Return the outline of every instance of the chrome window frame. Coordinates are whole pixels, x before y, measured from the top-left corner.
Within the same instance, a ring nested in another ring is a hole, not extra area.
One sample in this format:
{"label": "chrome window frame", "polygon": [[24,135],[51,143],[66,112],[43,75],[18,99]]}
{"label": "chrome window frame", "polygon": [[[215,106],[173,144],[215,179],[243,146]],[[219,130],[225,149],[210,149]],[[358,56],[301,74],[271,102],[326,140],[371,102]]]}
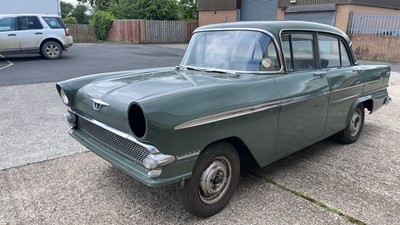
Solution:
{"label": "chrome window frame", "polygon": [[[359,64],[356,58],[355,57],[354,51],[352,49],[352,44],[351,40],[347,37],[342,35],[339,33],[332,32],[330,31],[315,29],[295,29],[291,28],[289,29],[282,29],[279,31],[279,35],[280,47],[282,50],[282,33],[287,32],[312,32],[316,34],[317,34],[317,38],[318,37],[318,33],[323,33],[327,34],[332,35],[339,38],[339,40],[343,40],[347,43],[348,47],[348,49],[346,46],[346,50],[350,50],[350,52],[349,56],[351,56],[351,60],[353,64],[349,66],[354,66]],[[282,56],[284,64],[284,68],[287,74],[288,71],[289,72],[287,65],[286,58],[285,60],[284,56],[282,51]],[[319,52],[318,54],[318,61],[319,59]]]}
{"label": "chrome window frame", "polygon": [[[212,29],[203,29],[194,31],[193,34],[204,32],[226,31],[254,31],[263,33],[269,36],[273,42],[275,46],[276,52],[277,50],[277,56],[279,59],[280,68],[279,70],[269,71],[250,71],[232,70],[216,69],[212,68],[194,67],[192,68],[194,68],[207,71],[211,69],[217,71],[225,72],[235,74],[271,74],[283,73],[285,72],[283,63],[282,58],[283,57],[280,46],[274,35],[270,32],[262,29],[252,28],[214,28]],[[183,59],[179,66],[183,68],[186,66],[182,65]]]}

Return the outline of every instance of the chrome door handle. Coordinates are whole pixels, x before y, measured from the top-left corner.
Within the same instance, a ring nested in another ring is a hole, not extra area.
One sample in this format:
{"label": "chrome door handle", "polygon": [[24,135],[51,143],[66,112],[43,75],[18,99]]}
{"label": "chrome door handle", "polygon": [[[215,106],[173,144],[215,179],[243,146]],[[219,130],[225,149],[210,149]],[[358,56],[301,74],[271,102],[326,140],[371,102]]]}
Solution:
{"label": "chrome door handle", "polygon": [[16,36],[16,34],[8,34],[8,36]]}
{"label": "chrome door handle", "polygon": [[35,35],[44,34],[41,32],[36,32]]}
{"label": "chrome door handle", "polygon": [[362,74],[363,73],[363,69],[361,68],[356,68],[352,70],[354,71],[352,72],[357,72],[358,74]]}

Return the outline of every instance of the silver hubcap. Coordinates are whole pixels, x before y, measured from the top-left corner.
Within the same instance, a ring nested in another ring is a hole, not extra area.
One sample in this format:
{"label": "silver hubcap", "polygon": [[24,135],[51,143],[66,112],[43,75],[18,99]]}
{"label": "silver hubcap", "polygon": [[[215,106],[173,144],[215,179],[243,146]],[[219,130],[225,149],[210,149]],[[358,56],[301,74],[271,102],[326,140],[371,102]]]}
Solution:
{"label": "silver hubcap", "polygon": [[206,204],[212,204],[217,202],[224,196],[228,189],[230,185],[231,181],[231,176],[232,170],[231,165],[227,158],[221,156],[214,159],[210,165],[204,170],[201,176],[200,184],[200,189],[199,194],[202,201]]}
{"label": "silver hubcap", "polygon": [[350,122],[350,132],[351,136],[356,136],[358,133],[361,127],[361,113],[360,109],[356,109],[356,111],[354,113]]}
{"label": "silver hubcap", "polygon": [[55,57],[59,54],[59,48],[55,45],[48,45],[46,48],[46,53],[48,56]]}

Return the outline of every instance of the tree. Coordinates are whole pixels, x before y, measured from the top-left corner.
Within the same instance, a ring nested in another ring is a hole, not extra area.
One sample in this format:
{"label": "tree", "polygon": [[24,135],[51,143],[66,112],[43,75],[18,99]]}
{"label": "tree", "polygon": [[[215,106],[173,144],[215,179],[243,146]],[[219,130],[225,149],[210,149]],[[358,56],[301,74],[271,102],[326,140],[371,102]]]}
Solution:
{"label": "tree", "polygon": [[88,7],[85,5],[80,4],[76,6],[72,13],[72,16],[76,18],[78,23],[81,24],[88,24],[90,16],[86,14],[88,10]]}
{"label": "tree", "polygon": [[113,3],[114,3],[118,4],[119,0],[77,0],[80,4],[89,3],[90,7],[91,6],[96,10],[100,10],[104,11],[105,10]]}
{"label": "tree", "polygon": [[64,23],[67,24],[77,24],[78,22],[76,18],[71,16],[70,16],[63,18]]}
{"label": "tree", "polygon": [[197,4],[197,0],[180,0],[179,2],[178,0],[179,14],[179,18],[182,20],[197,20],[198,18]]}
{"label": "tree", "polygon": [[176,20],[179,18],[178,15],[178,9],[177,4],[175,0],[138,0],[138,9],[143,9],[144,15],[144,19],[155,20]]}
{"label": "tree", "polygon": [[67,2],[62,1],[60,2],[61,12],[61,17],[64,18],[65,18],[72,14],[70,13],[73,11],[74,7],[71,3],[67,3]]}
{"label": "tree", "polygon": [[117,4],[117,2],[112,3],[106,10],[110,12],[118,19],[138,19],[161,20],[178,20],[178,8],[177,4],[175,0],[119,0]]}

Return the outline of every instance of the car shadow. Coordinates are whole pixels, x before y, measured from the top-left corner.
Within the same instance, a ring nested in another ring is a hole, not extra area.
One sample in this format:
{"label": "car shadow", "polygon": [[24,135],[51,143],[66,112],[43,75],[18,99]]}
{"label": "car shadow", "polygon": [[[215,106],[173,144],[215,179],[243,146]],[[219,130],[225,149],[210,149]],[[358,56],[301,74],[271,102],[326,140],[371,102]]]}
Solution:
{"label": "car shadow", "polygon": [[61,58],[53,60],[49,59],[47,59],[39,54],[13,54],[11,55],[3,55],[3,57],[0,57],[0,62],[3,61],[10,61],[13,63],[23,62],[40,61],[58,61],[67,60],[75,57],[66,54],[61,56]]}
{"label": "car shadow", "polygon": [[3,56],[0,60],[8,60],[14,63],[14,62],[27,61],[31,61],[42,60],[46,59],[39,54],[14,54],[12,55],[3,55]]}

